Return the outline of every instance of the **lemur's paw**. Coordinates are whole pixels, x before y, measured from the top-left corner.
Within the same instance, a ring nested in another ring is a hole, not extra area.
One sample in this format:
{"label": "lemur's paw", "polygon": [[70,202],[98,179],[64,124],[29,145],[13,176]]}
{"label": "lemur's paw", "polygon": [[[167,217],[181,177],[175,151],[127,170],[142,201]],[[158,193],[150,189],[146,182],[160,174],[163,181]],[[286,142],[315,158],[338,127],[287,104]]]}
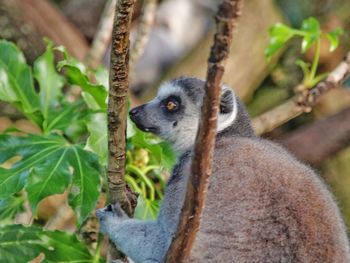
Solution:
{"label": "lemur's paw", "polygon": [[112,212],[116,215],[114,216],[116,216],[121,219],[125,219],[129,217],[128,216],[122,208],[120,204],[121,203],[113,203],[115,204],[110,204]]}
{"label": "lemur's paw", "polygon": [[106,233],[109,228],[110,225],[114,225],[128,218],[128,217],[121,207],[119,203],[115,203],[117,204],[110,204],[103,208],[96,211],[96,216],[99,220],[100,224],[100,232],[105,233]]}

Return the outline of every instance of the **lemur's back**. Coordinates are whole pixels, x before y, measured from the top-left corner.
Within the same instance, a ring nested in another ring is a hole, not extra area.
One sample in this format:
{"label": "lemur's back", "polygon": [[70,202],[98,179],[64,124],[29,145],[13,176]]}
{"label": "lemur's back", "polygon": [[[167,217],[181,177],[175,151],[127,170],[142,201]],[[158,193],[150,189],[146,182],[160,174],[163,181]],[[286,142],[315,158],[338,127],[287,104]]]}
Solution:
{"label": "lemur's back", "polygon": [[219,137],[217,140],[213,165],[213,170],[204,211],[199,232],[193,247],[190,262],[237,262],[241,263],[287,262],[350,262],[348,242],[345,232],[345,228],[336,205],[327,189],[311,169],[302,164],[280,147],[270,142],[256,138]]}

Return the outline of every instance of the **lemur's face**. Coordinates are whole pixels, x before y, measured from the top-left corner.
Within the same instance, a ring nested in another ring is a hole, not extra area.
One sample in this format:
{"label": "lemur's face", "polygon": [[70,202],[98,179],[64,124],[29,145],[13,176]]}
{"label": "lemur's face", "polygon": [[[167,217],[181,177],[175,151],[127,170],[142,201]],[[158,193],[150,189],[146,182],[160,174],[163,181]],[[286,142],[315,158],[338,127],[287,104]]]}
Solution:
{"label": "lemur's face", "polygon": [[[130,117],[138,128],[146,132],[151,132],[168,141],[173,144],[175,150],[180,154],[192,147],[195,141],[200,116],[204,90],[204,82],[198,79],[191,78],[173,80],[162,85],[157,95],[154,99],[147,103],[135,108],[130,111]],[[222,103],[226,108],[220,107],[219,126],[220,130],[220,122],[227,121],[232,114],[234,107],[234,96],[232,91],[227,88],[228,93],[224,89],[222,93],[227,93],[227,95],[222,97]]]}

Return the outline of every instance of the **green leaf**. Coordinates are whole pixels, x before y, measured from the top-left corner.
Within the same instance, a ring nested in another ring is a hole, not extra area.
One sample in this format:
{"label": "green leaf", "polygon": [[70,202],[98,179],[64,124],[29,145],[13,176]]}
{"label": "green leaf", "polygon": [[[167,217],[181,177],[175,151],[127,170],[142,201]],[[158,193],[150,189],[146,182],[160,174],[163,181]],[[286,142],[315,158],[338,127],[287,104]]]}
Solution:
{"label": "green leaf", "polygon": [[339,28],[336,29],[332,31],[325,35],[330,42],[330,52],[332,52],[338,47],[339,43],[339,36],[343,34],[343,30],[342,30]]}
{"label": "green leaf", "polygon": [[155,164],[160,164],[164,167],[169,170],[172,168],[176,161],[176,156],[170,145],[166,142],[162,141],[158,138],[153,135],[145,133],[134,127],[135,133],[129,140],[134,147],[143,148],[147,150],[151,153],[150,155],[154,160]]}
{"label": "green leaf", "polygon": [[71,179],[71,175],[69,169],[69,161],[67,156],[68,148],[67,148],[54,152],[50,156],[50,158],[43,161],[40,166],[36,166],[31,172],[28,181],[28,185],[26,188],[28,195],[29,202],[32,210],[35,215],[36,213],[36,209],[39,201],[50,195],[58,193],[63,193],[70,183]]}
{"label": "green leaf", "polygon": [[[56,135],[50,135],[46,136],[30,134],[24,137],[15,137],[8,135],[0,134],[0,164],[11,158],[18,156],[21,158],[9,169],[0,168],[0,199],[4,199],[8,198],[25,187],[28,193],[28,198],[32,209],[35,214],[37,205],[42,199],[50,195],[61,193],[70,186],[70,192],[71,204],[78,216],[78,223],[80,224],[94,207],[97,201],[99,195],[100,181],[100,169],[96,155],[88,151],[83,150],[82,146],[68,143],[62,136]],[[73,167],[73,172],[68,168]]]}
{"label": "green leaf", "polygon": [[293,29],[284,24],[280,23],[277,23],[269,29],[269,34],[270,38],[268,47],[265,50],[265,57],[270,58],[281,49],[290,38],[293,37],[294,33]]}
{"label": "green leaf", "polygon": [[46,132],[57,130],[64,131],[68,128],[73,125],[85,125],[86,118],[88,113],[84,107],[84,103],[80,98],[76,102],[70,103],[62,101],[59,106],[53,108],[48,112],[47,121]]}
{"label": "green leaf", "polygon": [[22,205],[23,207],[24,199],[22,196],[14,196],[6,199],[0,200],[0,221],[7,219],[11,219],[18,213],[23,210]]}
{"label": "green leaf", "polygon": [[56,136],[45,138],[35,135],[29,135],[25,137],[14,137],[7,135],[0,135],[0,163],[2,163],[8,159],[19,155],[22,158],[14,164],[10,169],[6,169],[0,168],[0,199],[8,198],[13,194],[21,190],[26,185],[29,174],[33,167],[39,166],[57,152],[62,151],[64,141]]}
{"label": "green leaf", "polygon": [[304,53],[317,41],[317,37],[312,35],[308,35],[304,37],[302,43],[302,53]]}
{"label": "green leaf", "polygon": [[0,249],[1,261],[9,263],[27,262],[33,259],[42,253],[46,256],[42,262],[82,262],[93,262],[93,258],[85,244],[79,241],[74,234],[58,231],[46,231],[36,226],[27,227],[20,225],[10,225],[0,228]]}
{"label": "green leaf", "polygon": [[104,86],[105,90],[108,90],[109,86],[109,73],[106,67],[102,66],[100,66],[95,70],[94,71],[94,75],[96,79],[96,83],[100,83],[99,84]]}
{"label": "green leaf", "polygon": [[86,151],[80,146],[74,146],[70,151],[69,157],[71,166],[73,167],[73,179],[71,189],[69,195],[69,202],[75,211],[78,216],[78,226],[86,219],[89,214],[95,207],[99,196],[100,188],[100,174],[98,161],[96,156],[90,152]]}
{"label": "green leaf", "polygon": [[176,162],[176,155],[169,143],[165,142],[162,142],[158,145],[162,148],[161,164],[168,170],[172,169]]}
{"label": "green leaf", "polygon": [[44,127],[48,126],[47,121],[49,114],[51,108],[55,107],[58,103],[58,99],[63,95],[61,90],[64,84],[64,78],[57,73],[54,63],[54,56],[52,46],[53,48],[53,43],[48,41],[47,46],[45,53],[36,60],[34,64],[34,75],[38,82],[40,87],[40,93],[39,91],[40,99],[40,108],[45,120],[44,123]]}
{"label": "green leaf", "polygon": [[317,19],[313,17],[308,17],[310,18],[305,19],[302,24],[301,29],[303,31],[313,35],[320,35],[321,31],[320,28],[320,24]]}
{"label": "green leaf", "polygon": [[59,70],[65,68],[67,77],[70,84],[80,86],[84,92],[88,93],[94,99],[101,109],[106,109],[107,105],[106,103],[107,93],[106,87],[102,85],[98,84],[94,84],[90,82],[88,75],[88,70],[85,65],[71,57],[64,48],[60,47],[61,48],[56,48],[62,52],[65,58],[65,59],[59,62],[58,65]]}
{"label": "green leaf", "polygon": [[86,124],[90,135],[87,140],[86,144],[85,149],[90,150],[97,154],[99,157],[100,163],[103,165],[107,165],[108,146],[107,143],[107,117],[106,113],[95,113],[90,116],[90,118]]}
{"label": "green leaf", "polygon": [[35,113],[39,108],[39,98],[34,90],[33,81],[31,70],[27,64],[21,51],[13,44],[2,39],[0,42],[0,100],[8,102],[13,104],[21,111],[37,123],[40,124],[41,118]]}
{"label": "green leaf", "polygon": [[129,118],[129,114],[127,117],[127,139],[131,138],[131,137],[135,136],[136,132],[134,125],[131,121],[130,116]]}
{"label": "green leaf", "polygon": [[160,202],[161,201],[157,200],[152,201],[144,198],[140,195],[138,198],[137,205],[135,209],[134,218],[136,218],[146,220],[155,220],[157,217],[160,207]]}
{"label": "green leaf", "polygon": [[311,17],[303,21],[303,23],[301,29],[304,33],[306,33],[303,39],[302,44],[302,51],[303,53],[307,51],[316,41],[320,38],[321,34],[320,24],[319,24],[318,20],[313,17]]}
{"label": "green leaf", "polygon": [[287,39],[292,35],[294,34],[292,28],[284,24],[280,23],[276,23],[276,24],[272,26],[269,30],[269,32],[270,36],[281,37]]}

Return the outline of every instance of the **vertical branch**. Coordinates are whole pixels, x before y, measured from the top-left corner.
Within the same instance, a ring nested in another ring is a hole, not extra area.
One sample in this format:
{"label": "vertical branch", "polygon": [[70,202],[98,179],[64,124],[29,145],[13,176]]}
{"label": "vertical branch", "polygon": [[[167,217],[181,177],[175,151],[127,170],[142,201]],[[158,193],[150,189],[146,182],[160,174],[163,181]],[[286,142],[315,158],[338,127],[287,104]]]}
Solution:
{"label": "vertical branch", "polygon": [[[130,26],[133,7],[136,0],[118,0],[114,17],[112,38],[111,61],[110,69],[108,111],[108,148],[109,152],[108,163],[108,178],[109,198],[111,203],[119,202],[123,208],[129,215],[132,214],[132,207],[130,202],[127,197],[126,193],[124,177],[125,172],[126,146],[126,123],[127,113],[128,77],[129,38]],[[113,260],[115,256],[115,249],[110,247],[110,253]]]}
{"label": "vertical branch", "polygon": [[228,57],[230,45],[232,40],[232,34],[237,18],[239,17],[242,5],[242,0],[224,0],[220,5],[216,16],[217,32],[215,35],[208,62],[207,80],[205,86],[205,93],[202,110],[202,114],[194,150],[194,157],[192,161],[191,174],[187,186],[185,199],[181,213],[177,230],[167,253],[165,262],[183,262],[189,255],[199,227],[201,215],[206,196],[206,193],[211,172],[213,151],[216,133],[217,118],[220,96],[220,87],[221,81],[224,71],[225,62]]}

